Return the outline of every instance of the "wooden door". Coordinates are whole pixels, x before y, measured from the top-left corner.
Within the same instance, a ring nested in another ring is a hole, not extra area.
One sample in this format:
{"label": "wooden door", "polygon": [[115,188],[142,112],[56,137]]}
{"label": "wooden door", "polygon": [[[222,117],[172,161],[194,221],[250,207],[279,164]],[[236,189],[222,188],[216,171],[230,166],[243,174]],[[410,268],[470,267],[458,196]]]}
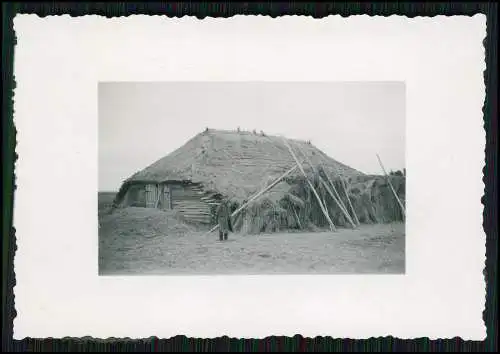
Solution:
{"label": "wooden door", "polygon": [[145,187],[145,194],[146,208],[154,208],[156,203],[155,195],[156,190],[155,185],[151,184],[146,184]]}
{"label": "wooden door", "polygon": [[172,205],[171,190],[170,185],[164,185],[163,188],[163,208],[168,209],[172,209]]}

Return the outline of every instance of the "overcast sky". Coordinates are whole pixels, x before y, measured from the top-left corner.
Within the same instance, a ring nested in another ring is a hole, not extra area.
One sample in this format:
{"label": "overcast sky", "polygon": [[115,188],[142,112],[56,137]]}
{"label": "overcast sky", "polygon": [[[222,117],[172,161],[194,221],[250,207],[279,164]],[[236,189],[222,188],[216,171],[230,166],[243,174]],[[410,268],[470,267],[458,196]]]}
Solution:
{"label": "overcast sky", "polygon": [[382,173],[375,154],[380,155],[387,170],[403,169],[405,165],[405,86],[403,82],[279,82],[172,82],[128,83],[99,83],[99,191],[117,191],[123,180],[179,147],[207,127],[215,129],[234,130],[238,127],[247,130],[262,130],[268,134],[278,134],[297,139],[310,140],[316,146],[333,158],[365,173]]}

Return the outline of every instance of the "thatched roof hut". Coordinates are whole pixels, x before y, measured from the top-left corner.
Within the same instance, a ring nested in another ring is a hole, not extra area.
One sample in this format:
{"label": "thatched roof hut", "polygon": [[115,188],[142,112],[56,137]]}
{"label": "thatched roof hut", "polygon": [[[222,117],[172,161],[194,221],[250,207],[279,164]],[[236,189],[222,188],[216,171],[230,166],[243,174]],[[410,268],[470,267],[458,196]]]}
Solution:
{"label": "thatched roof hut", "polygon": [[[179,210],[188,220],[209,224],[213,223],[213,207],[222,196],[239,205],[261,190],[296,164],[284,142],[282,137],[241,131],[230,131],[206,129],[192,138],[181,147],[125,180],[120,189],[114,204],[123,205],[131,205]],[[305,141],[286,139],[287,143],[295,149],[300,160],[308,160],[315,168],[319,166],[330,176],[354,180],[364,174],[331,158],[312,144]],[[294,187],[300,196],[299,185],[304,176],[297,170],[264,195],[264,203],[277,205],[285,198],[294,198],[289,194]],[[307,164],[303,164],[307,174],[314,175],[314,170]]]}
{"label": "thatched roof hut", "polygon": [[[208,130],[197,135],[175,151],[130,177],[125,183],[142,182],[160,183],[166,181],[190,181],[194,183],[201,183],[207,188],[215,190],[228,197],[240,201],[259,190],[265,178],[276,178],[296,164],[280,137],[256,135],[249,132],[238,131]],[[337,175],[348,177],[363,174],[333,159],[314,146],[302,141],[288,139],[291,144],[300,146],[314,164],[321,161],[329,171]]]}

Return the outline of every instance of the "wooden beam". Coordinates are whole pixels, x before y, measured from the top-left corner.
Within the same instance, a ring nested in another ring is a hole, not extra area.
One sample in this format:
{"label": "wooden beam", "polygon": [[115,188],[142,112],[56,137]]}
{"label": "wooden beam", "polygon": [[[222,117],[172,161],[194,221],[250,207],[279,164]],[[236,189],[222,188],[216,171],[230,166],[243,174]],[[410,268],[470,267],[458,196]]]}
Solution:
{"label": "wooden beam", "polygon": [[333,182],[330,178],[329,174],[328,174],[324,165],[320,160],[320,162],[321,166],[330,185],[332,189],[340,203],[343,209],[347,212],[347,208],[343,202]]}
{"label": "wooden beam", "polygon": [[[335,186],[333,184],[330,179],[329,181],[336,195],[336,198],[332,193],[332,192],[328,187],[324,180],[321,177],[317,169],[312,163],[302,148],[297,144],[295,144],[305,159],[312,169],[318,176],[321,182],[334,201],[340,209],[344,215],[354,228],[356,228],[356,225],[354,223],[340,197],[340,196],[336,190]],[[325,174],[329,180],[329,178],[323,165],[322,166],[322,167],[325,172]],[[325,207],[326,209],[326,202]]]}
{"label": "wooden beam", "polygon": [[[307,155],[297,142],[295,145],[302,155],[313,171],[315,173],[320,177],[320,176],[317,170],[310,160]],[[328,213],[328,211],[327,206],[324,198],[323,197],[322,201]]]}
{"label": "wooden beam", "polygon": [[335,194],[334,196],[332,192],[329,188],[325,181],[320,176],[320,180],[323,184],[329,193],[332,198],[336,203],[337,205],[344,214],[349,222],[353,225],[354,229],[356,227],[342,200],[333,183],[325,172],[325,174]]}
{"label": "wooden beam", "polygon": [[323,213],[327,219],[330,225],[331,230],[335,232],[336,228],[333,222],[329,216],[327,211],[314,187],[307,176],[302,166],[296,156],[291,147],[283,137],[283,140],[285,145],[288,149],[300,170],[303,175],[304,176],[317,200]]}
{"label": "wooden beam", "polygon": [[302,229],[302,226],[300,222],[300,219],[295,209],[295,206],[291,205],[291,207],[294,213],[297,223],[299,227],[299,229]]}
{"label": "wooden beam", "polygon": [[346,182],[341,178],[340,180],[346,196],[348,203],[350,206],[353,215],[358,226],[360,223],[355,210],[349,197],[346,185]]}
{"label": "wooden beam", "polygon": [[248,204],[252,202],[258,198],[263,194],[268,191],[276,185],[284,178],[286,177],[294,171],[296,170],[297,166],[294,166],[282,175],[269,185],[261,191],[252,197],[243,205],[234,212],[231,216],[232,217],[233,217],[246,207]]}
{"label": "wooden beam", "polygon": [[[297,166],[294,166],[282,175],[279,177],[273,182],[262,190],[253,196],[245,203],[236,210],[231,214],[231,218],[238,214],[241,211],[245,208],[252,202],[268,191],[281,181],[284,178],[290,174],[297,169]],[[206,234],[208,234],[216,230],[219,226],[220,225],[216,225]]]}
{"label": "wooden beam", "polygon": [[[323,164],[320,162],[321,166],[324,171],[327,178],[337,198],[333,197],[330,190],[330,194],[336,203],[351,223],[352,223],[352,219],[351,219],[343,202],[332,181],[330,179]],[[305,158],[307,162],[316,174],[320,177],[321,177],[318,171],[314,165],[312,163],[301,147],[297,144],[296,145],[297,147],[301,153]],[[325,184],[325,187],[328,191],[328,189]]]}
{"label": "wooden beam", "polygon": [[378,154],[376,155],[380,165],[384,173],[388,183],[398,203],[399,204],[403,214],[403,217],[405,217],[405,209],[396,192],[393,187],[388,175],[386,171]]}
{"label": "wooden beam", "polygon": [[356,225],[352,219],[349,214],[340,204],[336,197],[335,197],[330,189],[324,180],[320,175],[320,181],[328,192],[332,198],[340,208],[344,215],[351,224],[353,228],[356,228]]}

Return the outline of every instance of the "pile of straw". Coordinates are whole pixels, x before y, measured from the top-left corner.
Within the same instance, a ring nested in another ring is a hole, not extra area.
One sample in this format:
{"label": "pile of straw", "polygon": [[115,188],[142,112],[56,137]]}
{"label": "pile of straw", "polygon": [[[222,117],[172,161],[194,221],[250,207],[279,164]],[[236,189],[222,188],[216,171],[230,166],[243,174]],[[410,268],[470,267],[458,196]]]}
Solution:
{"label": "pile of straw", "polygon": [[[402,211],[390,188],[390,186],[385,177],[373,176],[365,176],[355,178],[351,185],[349,193],[351,200],[361,223],[385,223],[404,220],[404,216]],[[405,205],[405,176],[390,176],[389,178],[391,183],[403,205]]]}
{"label": "pile of straw", "polygon": [[[234,230],[243,234],[251,234],[292,231],[315,231],[329,227],[329,223],[322,211],[318,201],[305,178],[297,175],[285,179],[274,190],[251,203],[240,213],[234,217]],[[386,178],[382,176],[356,176],[347,181],[331,178],[329,179],[352,220],[358,220],[361,224],[384,223],[403,221],[404,217],[400,207],[391,190]],[[315,173],[310,173],[308,177],[326,208],[331,219],[336,227],[351,227],[351,223],[341,208],[331,196],[322,183],[320,177],[326,177],[319,171]],[[389,176],[390,180],[403,205],[405,198],[405,176]],[[237,209],[240,204],[235,202],[233,206],[233,211]],[[347,194],[351,202],[347,201]],[[352,208],[356,214],[355,218]]]}

